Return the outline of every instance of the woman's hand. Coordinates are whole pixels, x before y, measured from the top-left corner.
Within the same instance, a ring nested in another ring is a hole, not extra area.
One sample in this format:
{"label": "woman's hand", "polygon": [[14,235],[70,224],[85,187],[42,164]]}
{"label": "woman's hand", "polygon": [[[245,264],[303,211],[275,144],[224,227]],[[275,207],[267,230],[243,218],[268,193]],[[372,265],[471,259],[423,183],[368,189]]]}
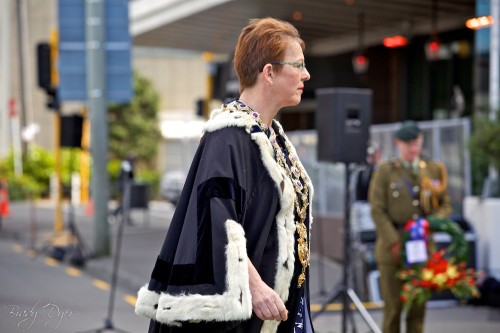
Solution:
{"label": "woman's hand", "polygon": [[252,299],[252,307],[257,317],[263,320],[268,320],[285,321],[288,317],[288,312],[283,302],[275,291],[263,282],[259,274],[253,265],[250,260],[248,260],[250,283],[250,288]]}

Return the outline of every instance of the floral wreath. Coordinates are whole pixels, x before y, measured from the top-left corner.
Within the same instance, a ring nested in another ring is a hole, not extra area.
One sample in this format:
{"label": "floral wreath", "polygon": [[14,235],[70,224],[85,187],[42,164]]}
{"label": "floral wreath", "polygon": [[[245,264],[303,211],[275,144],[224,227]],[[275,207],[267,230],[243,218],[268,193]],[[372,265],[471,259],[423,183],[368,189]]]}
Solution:
{"label": "floral wreath", "polygon": [[[403,285],[400,296],[403,303],[404,310],[408,311],[415,302],[422,304],[430,298],[433,292],[451,291],[455,297],[463,301],[470,298],[480,297],[477,287],[477,279],[481,274],[470,268],[466,268],[468,248],[462,229],[452,220],[433,217],[429,217],[408,221],[405,226],[402,238],[402,244],[401,259],[403,266],[398,273],[398,277],[403,281]],[[424,241],[428,256],[426,261],[409,263],[406,248],[409,241]],[[433,246],[429,246],[429,239],[432,232],[447,232],[451,237],[451,243],[447,248],[436,251]]]}

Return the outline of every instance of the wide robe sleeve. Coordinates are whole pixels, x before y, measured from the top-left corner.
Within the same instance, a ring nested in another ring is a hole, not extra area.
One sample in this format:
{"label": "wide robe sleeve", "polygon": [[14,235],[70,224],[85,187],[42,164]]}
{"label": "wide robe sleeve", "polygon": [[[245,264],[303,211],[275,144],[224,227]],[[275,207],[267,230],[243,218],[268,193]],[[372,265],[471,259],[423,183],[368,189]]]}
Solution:
{"label": "wide robe sleeve", "polygon": [[244,205],[251,186],[237,169],[248,167],[248,161],[241,160],[245,155],[247,149],[237,137],[232,136],[231,130],[224,130],[204,135],[194,160],[181,197],[164,244],[153,271],[149,285],[140,289],[135,312],[169,325],[179,325],[183,322],[212,321],[224,322],[250,319],[252,312],[251,297],[249,287],[248,260],[245,233],[240,223]]}

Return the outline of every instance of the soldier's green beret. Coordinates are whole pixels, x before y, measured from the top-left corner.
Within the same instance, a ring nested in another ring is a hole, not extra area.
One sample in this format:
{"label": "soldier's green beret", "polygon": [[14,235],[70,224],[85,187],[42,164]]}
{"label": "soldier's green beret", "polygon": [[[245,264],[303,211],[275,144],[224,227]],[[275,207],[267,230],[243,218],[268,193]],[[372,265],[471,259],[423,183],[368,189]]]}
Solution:
{"label": "soldier's green beret", "polygon": [[409,141],[413,140],[417,138],[421,132],[421,131],[415,122],[410,120],[411,121],[405,121],[402,125],[395,133],[395,137],[403,141]]}

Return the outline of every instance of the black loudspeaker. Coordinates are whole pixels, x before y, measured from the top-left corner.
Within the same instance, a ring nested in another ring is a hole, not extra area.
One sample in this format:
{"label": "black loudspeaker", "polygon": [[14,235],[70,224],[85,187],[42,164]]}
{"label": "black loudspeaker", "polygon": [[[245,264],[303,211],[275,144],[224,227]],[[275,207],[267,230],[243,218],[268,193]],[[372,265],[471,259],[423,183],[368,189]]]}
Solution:
{"label": "black loudspeaker", "polygon": [[149,205],[150,189],[150,185],[145,183],[131,182],[130,193],[130,208],[137,208],[148,209]]}
{"label": "black loudspeaker", "polygon": [[371,123],[372,97],[372,91],[368,89],[348,88],[322,88],[316,90],[317,107],[316,114],[316,128],[318,132],[317,154],[319,161],[333,162],[360,163],[365,162],[369,137],[369,127]]}
{"label": "black loudspeaker", "polygon": [[83,117],[78,115],[72,115],[68,116],[61,116],[60,129],[60,147],[74,147],[81,148],[82,133],[83,123]]}

